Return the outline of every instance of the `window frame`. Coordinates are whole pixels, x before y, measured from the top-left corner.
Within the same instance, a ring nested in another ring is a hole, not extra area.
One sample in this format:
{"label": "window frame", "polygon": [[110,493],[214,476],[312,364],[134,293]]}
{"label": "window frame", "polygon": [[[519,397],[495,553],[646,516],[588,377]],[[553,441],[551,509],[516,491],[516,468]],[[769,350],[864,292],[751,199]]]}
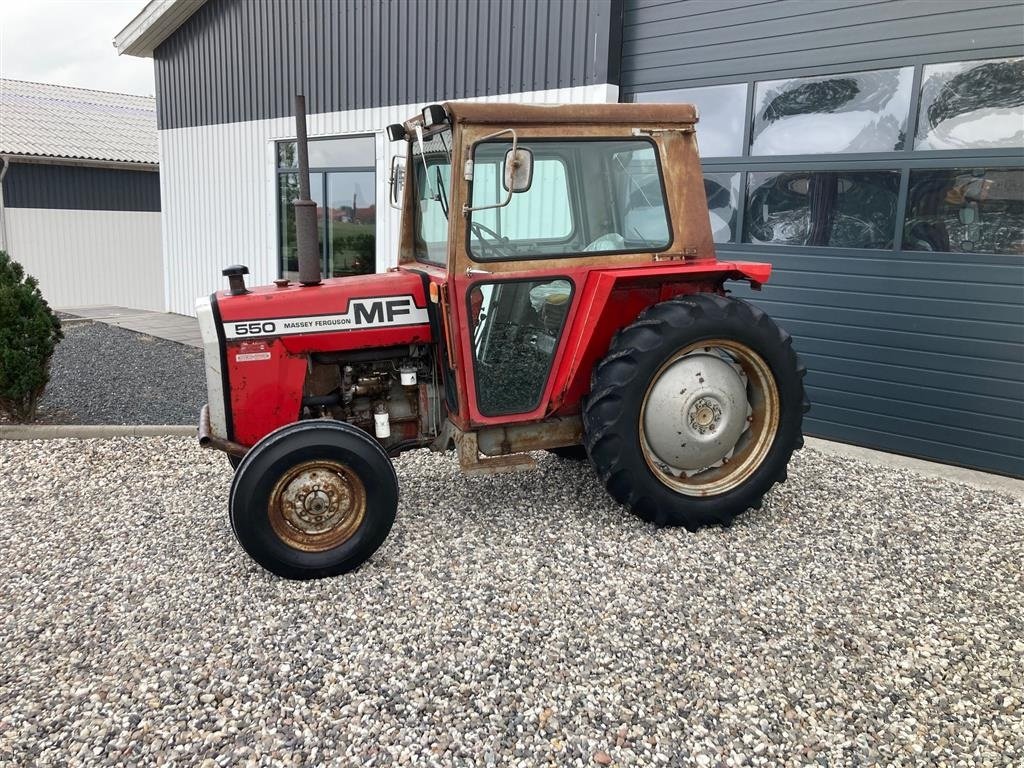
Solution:
{"label": "window frame", "polygon": [[[1020,48],[997,47],[964,52],[959,57],[946,53],[935,53],[889,59],[794,69],[764,70],[739,78],[724,76],[693,80],[672,89],[661,86],[650,90],[662,91],[683,88],[690,89],[716,85],[747,85],[742,155],[730,157],[701,157],[702,170],[707,173],[741,173],[737,226],[733,241],[715,244],[716,250],[737,255],[755,249],[828,249],[829,253],[885,254],[918,259],[923,252],[903,249],[904,226],[907,210],[910,171],[914,169],[933,169],[972,167],[1018,169],[1024,174],[1024,150],[1020,147],[919,150],[915,148],[921,99],[921,89],[924,66],[937,64],[973,62],[1022,57]],[[753,125],[755,90],[758,82],[773,80],[867,72],[913,66],[913,73],[903,149],[884,152],[776,155],[751,155],[750,148]],[[753,172],[784,172],[801,170],[894,170],[901,174],[892,248],[883,249],[856,249],[826,246],[802,246],[777,243],[744,243],[747,210],[748,173]],[[936,253],[973,257],[976,253],[952,250]],[[991,255],[1020,259],[1020,254],[999,253]],[[626,98],[636,103],[639,91],[634,91]]]}
{"label": "window frame", "polygon": [[[472,252],[470,241],[471,230],[470,223],[472,214],[465,218],[464,248],[470,261],[480,264],[513,263],[554,259],[584,258],[626,254],[663,253],[670,250],[674,244],[675,232],[658,144],[649,136],[618,136],[559,137],[525,138],[520,143],[526,146],[545,143],[578,144],[601,142],[629,142],[646,143],[652,148],[657,169],[668,233],[667,244],[657,249],[645,248],[620,250],[580,251],[557,253],[545,253],[533,255],[519,255],[505,259],[480,259]],[[569,184],[569,197],[586,219],[586,213],[582,203],[582,185],[579,178],[580,168],[566,165],[566,177]],[[473,158],[475,163],[476,148],[485,144],[512,145],[509,140],[493,139],[474,143]],[[473,182],[467,184],[467,200],[472,200]],[[575,220],[574,229],[568,240],[575,234]]]}
{"label": "window frame", "polygon": [[[281,145],[297,142],[297,138],[282,138],[272,140],[274,151],[274,162],[276,238],[275,248],[278,278],[283,278],[285,273],[282,249],[282,238],[284,222],[282,214],[281,179],[282,175],[299,174],[298,166],[282,167],[280,163]],[[358,172],[369,172],[374,174],[373,192],[375,208],[377,203],[377,180],[376,153],[373,166],[351,166],[309,167],[309,173],[322,173],[321,194],[326,208],[329,173]],[[327,228],[328,224],[325,216],[324,228],[319,233],[323,239],[320,256],[321,275],[328,275],[328,249],[330,245]],[[360,133],[307,137],[310,143],[323,140],[352,139],[368,138],[373,140],[376,149],[376,133]],[[375,223],[375,239],[377,232]]]}
{"label": "window frame", "polygon": [[463,297],[464,309],[467,318],[472,318],[472,304],[471,297],[473,289],[486,285],[492,285],[511,283],[539,283],[563,280],[569,283],[570,289],[567,312],[555,341],[542,386],[536,399],[529,408],[515,411],[505,411],[494,413],[485,413],[480,407],[479,380],[477,369],[478,362],[473,336],[475,329],[472,324],[467,323],[465,332],[469,334],[469,342],[473,381],[474,405],[476,412],[484,418],[498,418],[508,416],[520,416],[534,412],[541,406],[550,383],[555,361],[559,357],[570,317],[573,312],[577,289],[576,281],[569,274],[556,274],[546,275],[532,274],[505,278],[495,275],[487,279],[475,281],[468,284]]}

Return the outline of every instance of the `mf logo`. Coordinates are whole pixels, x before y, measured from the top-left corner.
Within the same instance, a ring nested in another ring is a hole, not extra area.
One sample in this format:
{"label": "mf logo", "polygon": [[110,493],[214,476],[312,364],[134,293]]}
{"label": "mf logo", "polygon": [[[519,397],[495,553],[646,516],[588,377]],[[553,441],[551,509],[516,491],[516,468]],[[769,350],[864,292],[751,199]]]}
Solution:
{"label": "mf logo", "polygon": [[397,319],[411,314],[412,301],[410,296],[391,299],[353,300],[352,307],[353,321],[355,325],[376,324],[390,324],[395,323]]}

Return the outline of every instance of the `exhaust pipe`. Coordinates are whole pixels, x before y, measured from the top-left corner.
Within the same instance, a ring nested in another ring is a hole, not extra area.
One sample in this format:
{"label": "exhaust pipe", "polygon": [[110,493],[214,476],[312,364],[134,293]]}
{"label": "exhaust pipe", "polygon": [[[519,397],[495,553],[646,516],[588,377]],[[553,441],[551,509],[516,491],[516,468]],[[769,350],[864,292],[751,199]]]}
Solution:
{"label": "exhaust pipe", "polygon": [[317,221],[317,204],[310,199],[308,154],[305,99],[303,95],[295,95],[295,116],[298,158],[299,196],[294,202],[299,280],[300,284],[306,286],[314,286],[321,284],[321,256],[318,242]]}

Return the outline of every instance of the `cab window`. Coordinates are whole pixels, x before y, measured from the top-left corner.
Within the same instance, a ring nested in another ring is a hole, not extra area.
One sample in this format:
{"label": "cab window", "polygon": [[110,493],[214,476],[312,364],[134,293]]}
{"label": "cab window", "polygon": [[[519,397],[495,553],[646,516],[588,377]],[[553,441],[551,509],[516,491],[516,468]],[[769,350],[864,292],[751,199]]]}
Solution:
{"label": "cab window", "polygon": [[424,140],[422,151],[418,143],[413,143],[411,163],[417,198],[415,213],[415,256],[418,260],[442,266],[446,266],[451,180],[451,129],[446,129]]}
{"label": "cab window", "polygon": [[[470,256],[480,261],[575,255],[593,252],[653,252],[665,250],[671,243],[671,229],[664,195],[662,174],[654,144],[645,139],[579,141],[526,141],[519,144],[534,154],[533,178],[528,190],[514,194],[509,205],[472,212],[468,232]],[[508,195],[502,183],[502,166],[510,142],[482,142],[474,149],[474,176],[471,195],[472,208],[502,203]]]}

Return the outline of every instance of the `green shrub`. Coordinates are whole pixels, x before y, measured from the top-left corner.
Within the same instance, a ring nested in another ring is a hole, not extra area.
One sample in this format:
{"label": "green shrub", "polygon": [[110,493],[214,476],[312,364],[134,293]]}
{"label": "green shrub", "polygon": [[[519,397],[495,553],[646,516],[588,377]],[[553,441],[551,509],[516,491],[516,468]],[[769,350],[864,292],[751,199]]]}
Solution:
{"label": "green shrub", "polygon": [[35,278],[25,275],[22,266],[10,259],[5,251],[0,251],[0,409],[16,422],[28,422],[34,418],[37,406],[49,378],[49,363],[57,344],[63,337],[60,321],[42,296]]}

